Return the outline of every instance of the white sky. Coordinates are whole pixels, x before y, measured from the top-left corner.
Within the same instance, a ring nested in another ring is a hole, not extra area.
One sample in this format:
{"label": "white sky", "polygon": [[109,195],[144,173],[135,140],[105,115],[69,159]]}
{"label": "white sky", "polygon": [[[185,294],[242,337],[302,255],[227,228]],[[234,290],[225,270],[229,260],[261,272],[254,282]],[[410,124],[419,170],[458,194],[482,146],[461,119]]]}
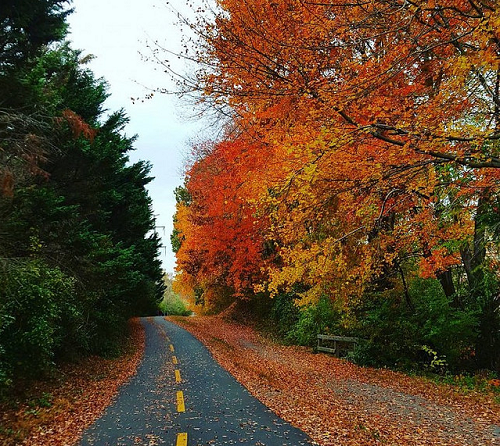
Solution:
{"label": "white sky", "polygon": [[[128,136],[139,134],[135,145],[136,151],[130,154],[131,161],[148,160],[153,164],[152,175],[156,178],[148,187],[157,221],[158,231],[166,248],[162,250],[161,257],[166,272],[174,272],[175,256],[171,251],[170,236],[175,208],[174,188],[182,183],[182,173],[183,163],[190,139],[196,137],[203,125],[186,119],[188,112],[175,96],[155,94],[154,99],[132,103],[131,98],[144,97],[149,91],[145,88],[168,87],[172,85],[168,75],[157,65],[141,60],[140,53],[149,55],[145,42],[157,40],[165,47],[175,50],[180,46],[181,30],[175,23],[177,19],[164,0],[73,0],[72,5],[75,11],[69,16],[70,33],[68,37],[73,43],[72,48],[83,50],[83,54],[91,54],[97,57],[88,65],[97,77],[104,77],[110,86],[111,97],[105,103],[110,112],[124,108],[131,121],[125,130]],[[186,8],[184,0],[173,0],[169,3],[175,8]]]}

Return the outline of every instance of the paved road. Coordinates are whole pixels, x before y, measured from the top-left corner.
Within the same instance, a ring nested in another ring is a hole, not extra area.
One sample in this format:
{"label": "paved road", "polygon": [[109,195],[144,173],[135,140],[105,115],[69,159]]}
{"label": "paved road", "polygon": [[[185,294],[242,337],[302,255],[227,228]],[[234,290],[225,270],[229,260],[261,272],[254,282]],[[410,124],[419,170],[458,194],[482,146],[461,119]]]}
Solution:
{"label": "paved road", "polygon": [[251,395],[227,372],[215,362],[206,348],[188,332],[160,317],[142,319],[146,333],[146,343],[145,354],[135,377],[121,389],[116,400],[96,423],[85,431],[79,446],[130,445],[212,446],[223,445],[286,446],[310,445],[308,438],[304,433],[281,420]]}

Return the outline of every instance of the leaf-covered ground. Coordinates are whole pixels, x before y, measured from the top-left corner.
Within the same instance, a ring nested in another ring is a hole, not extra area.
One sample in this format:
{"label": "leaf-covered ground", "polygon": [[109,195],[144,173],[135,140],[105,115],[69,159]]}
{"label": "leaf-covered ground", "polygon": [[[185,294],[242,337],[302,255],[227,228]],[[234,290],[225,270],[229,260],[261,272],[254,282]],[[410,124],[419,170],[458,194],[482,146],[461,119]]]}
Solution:
{"label": "leaf-covered ground", "polygon": [[305,431],[319,444],[336,446],[389,445],[422,446],[427,445],[500,446],[500,407],[494,393],[462,392],[454,386],[438,384],[421,377],[412,377],[384,369],[361,368],[346,361],[324,354],[314,354],[308,348],[278,345],[258,334],[254,329],[213,317],[169,318],[191,332],[207,346],[215,358],[239,380],[248,390],[280,416]]}
{"label": "leaf-covered ground", "polygon": [[53,380],[31,383],[28,389],[21,389],[17,400],[0,406],[0,444],[4,446],[22,445],[37,446],[74,445],[85,428],[91,424],[111,402],[119,387],[134,374],[143,354],[145,340],[143,327],[138,320],[131,320],[131,335],[126,349],[127,353],[119,359],[104,359],[100,357],[90,357],[73,364],[66,364],[59,369]]}

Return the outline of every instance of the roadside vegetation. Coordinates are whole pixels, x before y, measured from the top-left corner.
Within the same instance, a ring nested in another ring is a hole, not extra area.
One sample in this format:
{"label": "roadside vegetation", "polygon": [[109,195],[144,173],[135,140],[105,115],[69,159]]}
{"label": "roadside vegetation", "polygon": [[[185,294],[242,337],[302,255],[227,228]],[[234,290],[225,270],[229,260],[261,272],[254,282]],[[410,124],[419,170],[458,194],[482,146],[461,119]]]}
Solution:
{"label": "roadside vegetation", "polygon": [[191,38],[182,56],[196,63],[193,76],[178,79],[181,90],[198,98],[201,104],[225,118],[220,138],[194,144],[184,183],[176,190],[177,206],[172,239],[179,269],[173,287],[206,314],[218,313],[235,305],[245,319],[268,320],[285,342],[312,346],[318,333],[357,337],[363,340],[349,358],[358,364],[424,373],[500,377],[500,94],[500,8],[498,2],[424,1],[415,2],[357,1],[346,3],[325,2],[230,0],[200,9],[190,25],[198,40]]}
{"label": "roadside vegetation", "polygon": [[137,319],[132,319],[127,326],[128,330],[123,334],[122,355],[118,358],[106,358],[96,355],[81,357],[77,360],[61,364],[50,376],[24,382],[11,391],[10,398],[0,401],[0,445],[5,446],[16,446],[21,444],[27,446],[75,445],[84,429],[92,424],[110,404],[121,386],[134,375],[144,352],[145,336],[143,327]]}
{"label": "roadside vegetation", "polygon": [[157,257],[160,241],[156,233],[151,200],[145,187],[151,180],[149,163],[142,161],[131,164],[127,154],[134,149],[134,137],[125,136],[127,118],[122,110],[105,113],[104,102],[108,95],[106,81],[97,78],[86,66],[89,57],[65,41],[70,2],[62,0],[6,0],[0,7],[0,192],[0,397],[8,398],[32,379],[52,376],[62,363],[93,355],[115,357],[121,354],[128,319],[132,316],[155,313],[163,292],[162,271]]}

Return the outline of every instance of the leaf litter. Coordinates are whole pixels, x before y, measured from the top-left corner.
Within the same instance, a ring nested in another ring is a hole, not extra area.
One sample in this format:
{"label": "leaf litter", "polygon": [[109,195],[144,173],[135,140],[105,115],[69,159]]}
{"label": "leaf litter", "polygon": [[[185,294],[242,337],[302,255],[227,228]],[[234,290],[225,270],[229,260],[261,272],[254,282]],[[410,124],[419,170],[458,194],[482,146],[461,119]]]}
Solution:
{"label": "leaf litter", "polygon": [[0,405],[0,446],[69,446],[76,443],[86,427],[90,426],[112,402],[120,387],[134,375],[144,352],[145,340],[144,330],[138,318],[130,321],[130,336],[125,355],[117,359],[110,359],[94,356],[82,359],[76,363],[68,363],[61,366],[55,379],[29,383],[29,389],[21,389],[18,400]]}
{"label": "leaf litter", "polygon": [[304,347],[280,345],[258,333],[254,328],[215,316],[198,316],[190,318],[167,318],[189,331],[208,347],[215,359],[255,396],[282,418],[301,429],[320,445],[329,446],[399,445],[412,446],[500,446],[500,408],[493,395],[476,392],[462,393],[452,385],[438,384],[422,377],[414,377],[386,369],[360,367],[345,360],[325,354],[316,354]]}
{"label": "leaf litter", "polygon": [[[492,395],[472,392],[464,394],[452,386],[435,383],[421,377],[413,377],[385,369],[364,368],[326,354],[314,354],[308,348],[278,345],[249,326],[241,325],[212,315],[192,318],[167,318],[189,331],[208,347],[215,359],[254,395],[282,418],[303,430],[318,444],[326,446],[402,445],[409,446],[500,446],[500,407]],[[76,444],[85,428],[93,423],[113,400],[120,386],[133,377],[144,351],[144,331],[137,319],[132,324],[132,351],[120,359],[111,360],[93,357],[72,365],[66,363],[57,382],[39,382],[34,385],[31,399],[18,402],[16,406],[0,406],[0,445],[18,445],[39,446]]]}

